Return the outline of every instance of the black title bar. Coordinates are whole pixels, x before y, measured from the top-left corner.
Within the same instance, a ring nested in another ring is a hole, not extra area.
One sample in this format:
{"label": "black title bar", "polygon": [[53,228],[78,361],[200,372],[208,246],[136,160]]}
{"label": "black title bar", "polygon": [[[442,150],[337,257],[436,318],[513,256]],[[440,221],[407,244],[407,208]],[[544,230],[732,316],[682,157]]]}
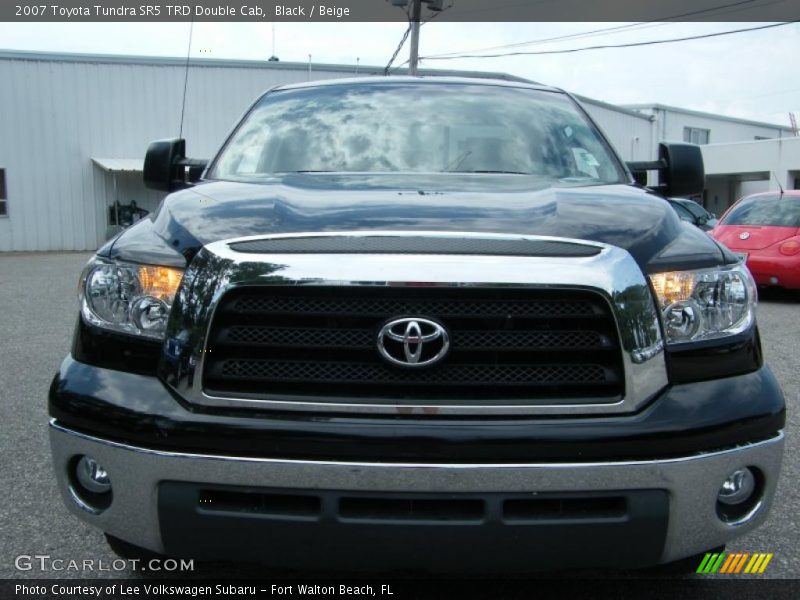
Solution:
{"label": "black title bar", "polygon": [[[114,0],[103,2],[94,0],[4,0],[0,5],[0,21],[16,22],[67,22],[158,22],[181,21],[238,22],[404,22],[408,20],[407,7],[402,6],[403,0],[338,0],[322,1],[300,0],[194,0],[186,3],[139,0]],[[800,19],[800,3],[795,0],[468,0],[444,0],[440,2],[422,0],[422,21],[435,17],[437,21],[464,22],[586,22],[695,21],[726,22],[771,22],[794,21]]]}
{"label": "black title bar", "polygon": [[798,580],[768,580],[743,577],[685,579],[667,570],[660,575],[656,586],[646,577],[615,579],[614,572],[586,577],[559,578],[557,573],[532,579],[464,577],[456,579],[434,578],[388,579],[373,575],[357,579],[274,578],[270,579],[130,579],[40,579],[0,580],[0,598],[11,600],[154,600],[185,598],[200,600],[218,600],[324,598],[398,600],[432,598],[446,598],[473,599],[500,598],[504,600],[585,597],[633,598],[644,597],[654,600],[677,598],[768,598],[772,600],[795,599],[798,593]]}

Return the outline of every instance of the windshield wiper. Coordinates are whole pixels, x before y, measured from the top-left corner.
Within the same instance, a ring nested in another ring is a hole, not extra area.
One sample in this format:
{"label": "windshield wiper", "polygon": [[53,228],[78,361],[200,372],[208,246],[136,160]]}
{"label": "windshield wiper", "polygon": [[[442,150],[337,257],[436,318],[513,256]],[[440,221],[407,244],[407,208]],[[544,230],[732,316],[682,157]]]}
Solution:
{"label": "windshield wiper", "polygon": [[448,172],[463,173],[469,173],[492,174],[508,174],[529,175],[533,175],[533,173],[516,171],[504,170],[468,170],[464,171],[450,171]]}

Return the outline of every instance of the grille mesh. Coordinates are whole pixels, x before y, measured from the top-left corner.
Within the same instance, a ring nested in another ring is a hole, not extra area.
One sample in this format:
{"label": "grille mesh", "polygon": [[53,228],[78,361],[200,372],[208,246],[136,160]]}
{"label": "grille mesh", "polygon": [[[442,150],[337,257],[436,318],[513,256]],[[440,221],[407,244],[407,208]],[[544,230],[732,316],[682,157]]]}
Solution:
{"label": "grille mesh", "polygon": [[[375,343],[377,337],[375,331],[366,329],[321,329],[247,326],[233,326],[222,331],[218,339],[232,345],[240,345],[331,348],[354,348],[365,347]],[[595,331],[468,331],[458,332],[453,335],[453,344],[462,349],[563,349],[577,349],[588,350],[606,348],[611,344],[606,337]]]}
{"label": "grille mesh", "polygon": [[236,326],[225,331],[225,341],[232,344],[247,345],[293,346],[308,347],[344,347],[349,348],[366,346],[375,340],[374,332],[367,330],[353,330],[341,329],[337,330],[323,329],[286,328]]}
{"label": "grille mesh", "polygon": [[438,369],[422,371],[402,371],[385,368],[378,364],[342,363],[267,362],[259,360],[227,360],[222,366],[222,376],[235,379],[277,381],[359,383],[372,384],[390,382],[402,385],[434,384],[441,385],[472,383],[547,385],[563,383],[604,384],[606,380],[603,367],[596,365],[557,365],[535,366],[513,365],[498,366],[494,365],[446,365]]}
{"label": "grille mesh", "polygon": [[418,299],[355,299],[349,300],[333,298],[283,297],[264,297],[249,295],[236,300],[231,308],[233,312],[244,313],[270,313],[293,314],[305,313],[320,314],[351,314],[356,313],[372,315],[390,316],[396,314],[433,314],[452,317],[510,316],[553,317],[591,317],[599,314],[596,304],[586,301],[574,301],[566,300],[557,302],[496,300],[490,303],[476,300],[441,300],[433,299],[429,301]]}
{"label": "grille mesh", "polygon": [[[589,397],[594,402],[615,402],[623,392],[624,375],[614,320],[607,303],[598,294],[582,291],[416,287],[298,287],[266,286],[229,291],[222,299],[211,324],[203,376],[204,389],[215,395],[246,395],[273,399],[348,402],[456,403],[463,402],[569,403]],[[430,367],[414,368],[391,365],[377,351],[378,333],[386,322],[401,317],[432,319],[444,325],[450,337],[450,351],[444,360]]]}

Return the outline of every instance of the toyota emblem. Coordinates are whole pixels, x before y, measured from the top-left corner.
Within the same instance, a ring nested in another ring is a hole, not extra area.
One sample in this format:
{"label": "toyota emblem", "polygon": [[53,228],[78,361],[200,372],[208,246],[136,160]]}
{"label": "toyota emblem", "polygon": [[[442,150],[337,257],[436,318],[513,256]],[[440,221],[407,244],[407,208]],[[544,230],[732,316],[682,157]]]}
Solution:
{"label": "toyota emblem", "polygon": [[741,233],[740,232],[739,238],[742,240],[746,240],[750,237],[750,233],[746,231]]}
{"label": "toyota emblem", "polygon": [[407,367],[420,367],[435,364],[445,357],[449,349],[449,335],[443,325],[429,319],[419,318],[401,318],[389,321],[381,329],[377,337],[377,346],[380,354],[390,363]]}

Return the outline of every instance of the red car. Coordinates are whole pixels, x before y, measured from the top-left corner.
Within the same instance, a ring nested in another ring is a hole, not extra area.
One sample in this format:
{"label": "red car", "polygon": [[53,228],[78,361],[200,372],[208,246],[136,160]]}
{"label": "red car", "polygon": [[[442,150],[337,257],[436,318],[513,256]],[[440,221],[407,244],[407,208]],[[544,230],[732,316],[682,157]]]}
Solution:
{"label": "red car", "polygon": [[727,210],[710,234],[733,251],[743,256],[757,284],[781,287],[791,289],[800,289],[800,189],[781,192],[772,192],[753,194],[742,198]]}

